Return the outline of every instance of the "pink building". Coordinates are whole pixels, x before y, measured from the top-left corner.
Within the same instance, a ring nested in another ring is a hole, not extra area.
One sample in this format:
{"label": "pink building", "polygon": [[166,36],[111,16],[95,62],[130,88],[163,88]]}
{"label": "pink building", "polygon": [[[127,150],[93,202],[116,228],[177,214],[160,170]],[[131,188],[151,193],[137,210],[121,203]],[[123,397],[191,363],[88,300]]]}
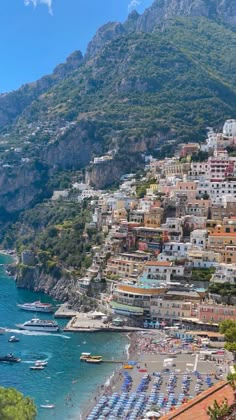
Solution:
{"label": "pink building", "polygon": [[200,303],[199,306],[199,317],[198,315],[199,320],[205,323],[219,323],[227,319],[231,320],[236,321],[236,307],[234,306],[222,305],[218,304],[214,304]]}

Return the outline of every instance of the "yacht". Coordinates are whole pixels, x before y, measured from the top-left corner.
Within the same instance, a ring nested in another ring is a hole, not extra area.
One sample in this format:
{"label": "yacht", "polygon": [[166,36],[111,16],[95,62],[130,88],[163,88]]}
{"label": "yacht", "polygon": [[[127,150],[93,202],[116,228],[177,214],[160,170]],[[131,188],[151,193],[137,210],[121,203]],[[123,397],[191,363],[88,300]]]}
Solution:
{"label": "yacht", "polygon": [[59,330],[59,326],[56,321],[50,320],[43,320],[35,318],[25,322],[22,324],[17,324],[16,326],[21,329],[26,330],[32,331],[51,332],[56,332]]}
{"label": "yacht", "polygon": [[31,303],[17,304],[18,308],[28,311],[37,312],[51,313],[54,312],[52,304],[43,303],[39,301],[36,301]]}

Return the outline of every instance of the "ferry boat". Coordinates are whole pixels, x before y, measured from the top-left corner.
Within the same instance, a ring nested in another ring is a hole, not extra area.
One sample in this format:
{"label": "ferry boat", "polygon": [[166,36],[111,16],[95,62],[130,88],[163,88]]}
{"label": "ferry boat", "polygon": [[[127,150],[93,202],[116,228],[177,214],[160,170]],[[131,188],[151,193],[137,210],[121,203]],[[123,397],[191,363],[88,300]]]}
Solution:
{"label": "ferry boat", "polygon": [[28,311],[37,312],[51,313],[55,311],[54,310],[52,304],[43,303],[39,301],[36,301],[31,303],[17,304],[18,308]]}
{"label": "ferry boat", "polygon": [[56,321],[50,320],[43,320],[35,318],[32,319],[22,324],[16,324],[17,327],[24,330],[34,331],[49,332],[56,332],[59,330],[59,326]]}

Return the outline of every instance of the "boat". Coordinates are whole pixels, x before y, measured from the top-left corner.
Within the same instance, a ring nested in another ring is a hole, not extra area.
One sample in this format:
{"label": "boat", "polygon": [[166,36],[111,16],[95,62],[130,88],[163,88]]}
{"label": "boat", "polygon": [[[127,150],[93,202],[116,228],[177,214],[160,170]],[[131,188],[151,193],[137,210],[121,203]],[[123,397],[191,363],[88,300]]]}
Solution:
{"label": "boat", "polygon": [[5,356],[0,356],[0,362],[16,363],[18,363],[22,360],[21,359],[16,357],[11,353]]}
{"label": "boat", "polygon": [[101,363],[102,361],[102,357],[98,358],[100,359],[87,358],[85,361],[86,363],[97,364]]}
{"label": "boat", "polygon": [[55,405],[53,404],[40,404],[40,407],[46,409],[51,409],[55,408]]}
{"label": "boat", "polygon": [[8,342],[18,342],[21,340],[15,336],[11,336],[8,340]]}
{"label": "boat", "polygon": [[40,365],[33,365],[35,366],[30,366],[29,369],[34,370],[43,370],[44,368],[44,366]]}
{"label": "boat", "polygon": [[45,360],[46,361],[42,360],[39,360],[35,361],[35,366],[47,366],[48,362]]}
{"label": "boat", "polygon": [[51,332],[57,332],[59,329],[59,325],[53,320],[43,320],[35,318],[32,319],[22,324],[17,324],[16,326],[21,329],[26,330],[32,331]]}
{"label": "boat", "polygon": [[102,359],[102,356],[98,355],[97,356],[95,355],[91,355],[91,353],[81,353],[80,360],[83,361],[87,361],[87,359],[97,360]]}
{"label": "boat", "polygon": [[36,301],[31,303],[17,304],[18,308],[28,311],[37,312],[51,313],[55,311],[54,310],[52,304],[43,303],[40,301]]}
{"label": "boat", "polygon": [[0,335],[1,335],[5,333],[5,329],[1,328],[0,329]]}

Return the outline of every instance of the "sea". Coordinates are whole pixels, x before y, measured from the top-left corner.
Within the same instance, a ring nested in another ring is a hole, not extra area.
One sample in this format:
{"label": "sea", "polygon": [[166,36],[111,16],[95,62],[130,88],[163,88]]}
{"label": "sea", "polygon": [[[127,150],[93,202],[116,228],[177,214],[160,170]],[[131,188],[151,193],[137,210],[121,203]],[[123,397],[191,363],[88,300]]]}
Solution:
{"label": "sea", "polygon": [[[81,414],[88,403],[93,402],[98,387],[108,381],[113,372],[117,368],[117,364],[103,363],[99,365],[89,365],[80,361],[80,355],[83,351],[103,356],[104,360],[125,360],[129,341],[127,335],[118,333],[46,333],[22,331],[15,326],[36,316],[42,319],[52,319],[52,314],[37,314],[17,309],[17,303],[31,302],[39,300],[45,303],[51,303],[58,304],[47,295],[17,288],[14,279],[6,275],[4,264],[12,262],[11,257],[0,254],[0,327],[8,329],[5,333],[0,335],[0,355],[11,353],[21,358],[21,363],[12,364],[0,363],[0,386],[9,387],[14,387],[25,395],[31,397],[35,402],[38,411],[37,420],[64,420],[68,419],[75,420],[81,419]],[[48,364],[43,371],[35,371],[28,369],[35,361],[41,359],[47,360]],[[21,340],[17,343],[9,343],[8,339],[13,334]],[[39,406],[42,404],[55,404],[55,409],[44,409]],[[65,326],[66,320],[58,320],[61,326]]]}

